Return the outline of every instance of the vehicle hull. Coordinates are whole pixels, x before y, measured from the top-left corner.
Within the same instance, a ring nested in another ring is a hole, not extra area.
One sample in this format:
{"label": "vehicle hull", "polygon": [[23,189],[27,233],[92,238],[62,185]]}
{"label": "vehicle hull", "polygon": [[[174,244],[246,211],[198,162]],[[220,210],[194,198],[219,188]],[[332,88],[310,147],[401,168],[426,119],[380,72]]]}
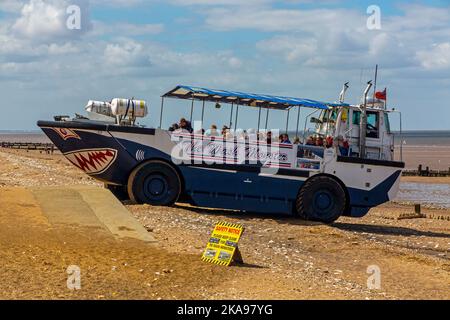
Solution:
{"label": "vehicle hull", "polygon": [[161,160],[173,165],[181,177],[182,183],[182,198],[196,206],[227,209],[270,214],[292,214],[296,212],[295,205],[299,191],[306,180],[317,174],[329,175],[338,181],[346,191],[348,198],[346,215],[360,217],[366,214],[370,208],[392,200],[397,191],[402,167],[401,163],[392,163],[343,159],[329,158],[325,155],[323,168],[319,170],[303,170],[299,168],[281,168],[272,174],[264,172],[261,165],[232,163],[210,164],[200,161],[185,163],[174,162],[172,153],[178,142],[171,140],[171,134],[164,130],[75,122],[53,122],[41,121],[37,124],[69,161],[90,176],[108,184],[127,186],[130,173],[140,164],[150,160]]}

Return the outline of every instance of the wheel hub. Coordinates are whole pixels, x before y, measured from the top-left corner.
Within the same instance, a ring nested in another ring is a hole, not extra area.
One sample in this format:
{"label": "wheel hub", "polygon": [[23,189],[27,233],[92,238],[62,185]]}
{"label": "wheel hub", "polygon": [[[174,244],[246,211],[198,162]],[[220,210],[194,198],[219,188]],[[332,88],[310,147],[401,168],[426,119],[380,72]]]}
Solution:
{"label": "wheel hub", "polygon": [[167,183],[163,177],[158,175],[156,176],[152,176],[147,179],[146,188],[148,193],[153,197],[158,197],[164,194],[167,189]]}
{"label": "wheel hub", "polygon": [[333,203],[332,197],[331,196],[328,192],[324,191],[321,191],[315,195],[314,202],[314,206],[320,211],[325,211],[331,207]]}

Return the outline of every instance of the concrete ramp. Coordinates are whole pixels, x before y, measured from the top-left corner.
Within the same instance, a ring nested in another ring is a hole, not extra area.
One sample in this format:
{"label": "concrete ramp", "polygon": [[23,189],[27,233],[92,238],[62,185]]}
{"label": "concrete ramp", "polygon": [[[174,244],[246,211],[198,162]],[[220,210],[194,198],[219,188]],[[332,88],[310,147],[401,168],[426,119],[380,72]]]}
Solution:
{"label": "concrete ramp", "polygon": [[[52,228],[58,228],[58,226],[68,226],[73,225],[100,230],[107,233],[116,238],[132,238],[147,242],[157,242],[152,236],[108,190],[96,187],[84,186],[74,187],[12,188],[0,189],[0,210],[5,214],[17,216],[21,223],[26,223],[32,225],[36,223],[45,224]],[[5,211],[1,210],[1,203],[5,204]],[[32,220],[27,219],[32,216]]]}

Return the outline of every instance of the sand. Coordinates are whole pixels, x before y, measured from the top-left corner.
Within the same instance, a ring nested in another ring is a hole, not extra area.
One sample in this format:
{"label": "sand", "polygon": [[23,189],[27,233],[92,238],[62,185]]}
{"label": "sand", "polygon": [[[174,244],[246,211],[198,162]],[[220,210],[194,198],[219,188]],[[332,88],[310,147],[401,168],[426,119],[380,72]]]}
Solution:
{"label": "sand", "polygon": [[[10,209],[0,202],[0,298],[9,299],[279,299],[450,299],[450,210],[423,208],[426,218],[398,220],[400,214],[413,212],[413,207],[391,203],[372,209],[369,215],[361,219],[342,218],[330,226],[307,222],[288,217],[253,215],[180,206],[169,208],[144,205],[126,205],[134,216],[159,242],[157,247],[133,240],[115,240],[98,231],[81,229],[74,226],[55,229],[31,210],[28,216]],[[60,186],[75,185],[102,186],[73,167],[60,155],[44,155],[32,152],[0,150],[0,187],[52,185]],[[243,266],[226,268],[202,263],[200,257],[214,225],[219,220],[240,223],[246,227],[240,246],[245,262]],[[66,289],[67,267],[73,264],[81,266],[82,289],[74,292]],[[377,265],[381,271],[381,288],[373,291],[367,287],[368,267]],[[407,177],[408,182],[416,178],[433,184],[434,178]]]}
{"label": "sand", "polygon": [[431,177],[411,176],[403,176],[401,179],[402,182],[411,182],[418,183],[437,184],[449,184],[450,186],[450,176],[446,177]]}
{"label": "sand", "polygon": [[[417,170],[419,165],[422,164],[424,170],[428,166],[431,170],[435,170],[450,171],[450,146],[403,146],[403,160],[406,164],[406,170]],[[400,160],[400,152],[399,147],[397,147],[395,156],[396,160]]]}

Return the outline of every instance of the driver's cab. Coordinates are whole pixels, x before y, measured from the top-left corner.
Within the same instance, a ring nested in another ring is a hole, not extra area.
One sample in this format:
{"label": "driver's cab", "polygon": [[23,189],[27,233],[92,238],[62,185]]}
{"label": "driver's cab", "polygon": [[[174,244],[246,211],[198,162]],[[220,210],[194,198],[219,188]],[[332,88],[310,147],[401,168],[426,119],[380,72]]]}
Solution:
{"label": "driver's cab", "polygon": [[[356,106],[340,107],[323,110],[317,118],[312,118],[311,122],[315,123],[315,134],[324,137],[331,136],[335,138],[341,136],[347,141],[350,147],[349,156],[355,157],[359,157],[359,153],[361,110],[361,105]],[[378,100],[367,103],[366,116],[367,114],[366,139],[366,157],[372,159],[385,160],[392,161],[394,157],[394,139],[390,129],[389,114]]]}

